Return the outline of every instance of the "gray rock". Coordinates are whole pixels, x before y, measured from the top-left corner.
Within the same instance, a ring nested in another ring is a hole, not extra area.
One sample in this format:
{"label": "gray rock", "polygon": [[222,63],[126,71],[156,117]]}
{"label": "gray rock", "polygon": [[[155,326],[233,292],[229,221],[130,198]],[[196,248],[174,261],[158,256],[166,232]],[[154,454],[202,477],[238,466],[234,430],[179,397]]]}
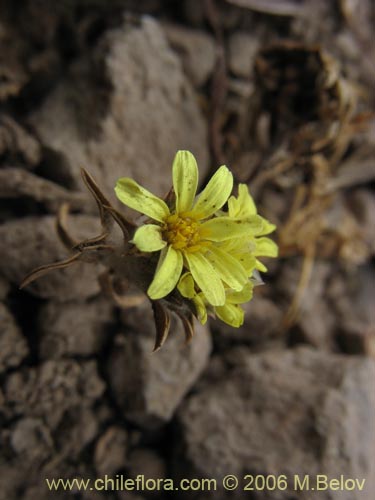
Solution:
{"label": "gray rock", "polygon": [[[178,412],[178,427],[182,442],[176,441],[175,468],[182,477],[203,477],[216,478],[220,484],[225,475],[234,474],[239,477],[240,487],[231,493],[219,490],[211,495],[216,498],[243,498],[243,487],[248,481],[242,479],[247,474],[262,474],[287,475],[288,488],[284,491],[260,491],[255,498],[278,500],[297,498],[301,500],[326,499],[354,500],[371,497],[375,484],[375,393],[373,389],[375,362],[365,358],[354,358],[318,352],[307,348],[254,355],[243,347],[232,352],[231,368],[225,376],[216,380],[188,398]],[[317,474],[325,474],[332,478],[348,477],[366,480],[364,491],[340,491],[336,498],[332,491],[294,491],[294,475],[303,478],[309,474],[312,487]],[[212,498],[207,494],[198,498]]]}
{"label": "gray rock", "polygon": [[79,406],[74,404],[65,411],[63,419],[54,434],[55,443],[60,459],[75,460],[79,461],[83,450],[92,443],[98,434],[99,428],[99,418],[92,406],[93,401],[88,400]]}
{"label": "gray rock", "polygon": [[344,351],[353,354],[364,354],[369,355],[375,358],[375,316],[373,300],[374,294],[375,272],[372,264],[367,264],[354,269],[348,269],[346,273],[333,277],[327,292],[327,299],[331,305],[336,314],[335,332],[338,340]]}
{"label": "gray rock", "polygon": [[98,476],[102,477],[106,474],[110,477],[114,477],[117,472],[125,467],[127,461],[126,454],[127,456],[128,435],[126,430],[117,426],[111,426],[101,435],[96,444],[94,459],[95,466]]}
{"label": "gray rock", "polygon": [[[326,262],[322,260],[315,260],[312,274],[302,294],[299,306],[299,311],[296,321],[296,329],[292,332],[293,340],[297,342],[303,342],[327,350],[332,350],[335,345],[334,335],[337,319],[331,304],[327,299],[326,294],[329,279],[332,272],[332,264]],[[279,281],[280,287],[287,294],[289,305],[293,299],[301,276],[302,264],[302,258],[290,259],[290,262],[282,266]]]}
{"label": "gray rock", "polygon": [[9,375],[4,383],[4,392],[6,403],[12,410],[13,416],[25,416],[35,418],[42,418],[50,429],[56,429],[68,412],[78,409],[81,411],[90,407],[102,394],[104,390],[104,385],[97,372],[96,363],[92,361],[79,363],[68,360],[46,361],[37,368],[25,368]]}
{"label": "gray rock", "polygon": [[33,462],[37,461],[41,464],[43,460],[45,460],[53,454],[54,446],[53,440],[48,428],[43,422],[42,419],[36,418],[23,418],[17,422],[11,432],[10,443],[12,450],[18,455],[22,456],[26,462]]}
{"label": "gray rock", "polygon": [[[153,428],[169,421],[172,417],[178,405],[197,380],[205,367],[211,350],[211,342],[207,328],[197,325],[195,337],[186,346],[181,322],[173,321],[169,337],[160,351],[152,353],[154,341],[153,335],[154,327],[150,314],[144,306],[143,320],[141,314],[136,330],[130,331],[125,335],[118,335],[109,360],[108,369],[109,384],[117,403],[122,409],[126,417],[131,421],[145,428]],[[132,311],[128,310],[128,315],[132,317]]]}
{"label": "gray rock", "polygon": [[79,61],[69,80],[61,84],[46,100],[43,106],[30,118],[42,141],[59,159],[59,166],[68,180],[79,189],[82,185],[79,172],[81,166],[87,167],[111,200],[115,199],[113,191],[116,180],[123,176],[132,177],[159,196],[165,195],[169,190],[171,183],[171,167],[175,152],[179,149],[188,149],[195,155],[202,170],[202,179],[207,171],[208,156],[206,126],[198,107],[192,88],[184,74],[178,59],[169,46],[161,28],[155,20],[144,17],[139,28],[129,25],[106,34],[90,60]]}
{"label": "gray rock", "polygon": [[17,164],[21,161],[26,163],[28,167],[37,165],[40,161],[42,156],[40,143],[34,137],[10,116],[2,115],[0,118],[0,156],[6,157],[8,161]]}
{"label": "gray rock", "polygon": [[147,448],[138,448],[129,453],[129,463],[127,469],[130,478],[135,478],[139,475],[143,475],[147,478],[162,479],[166,477],[166,465],[164,461],[154,450]]}
{"label": "gray rock", "polygon": [[348,203],[352,212],[357,219],[358,229],[364,242],[368,245],[370,254],[375,255],[375,197],[372,191],[365,189],[358,189],[353,192],[349,198]]}
{"label": "gray rock", "polygon": [[55,183],[36,175],[21,168],[9,167],[0,169],[0,199],[15,199],[20,198],[31,199],[46,206],[49,211],[56,212],[63,203],[68,203],[71,209],[86,209],[87,201],[87,197],[82,193],[78,193],[70,191]]}
{"label": "gray rock", "polygon": [[0,300],[4,300],[8,294],[10,289],[10,285],[8,281],[2,276],[0,274]]}
{"label": "gray rock", "polygon": [[113,319],[113,306],[109,301],[99,298],[86,303],[74,302],[69,302],[62,304],[57,302],[51,301],[44,305],[39,312],[39,351],[42,359],[55,359],[64,356],[77,356],[75,355],[87,356],[95,354],[100,350],[108,338],[108,327]]}
{"label": "gray rock", "polygon": [[212,322],[212,327],[217,333],[214,339],[223,345],[245,343],[253,346],[264,345],[276,336],[278,336],[280,341],[283,341],[280,335],[277,335],[280,331],[280,327],[283,313],[279,306],[269,298],[262,296],[256,289],[252,300],[248,303],[243,305],[245,312],[245,317],[244,324],[237,329],[225,324],[219,320]]}
{"label": "gray rock", "polygon": [[254,37],[245,32],[236,32],[230,36],[228,49],[229,53],[229,68],[233,73],[235,75],[242,78],[249,79],[252,74],[252,70],[256,54],[259,47],[259,41]]}
{"label": "gray rock", "polygon": [[0,303],[0,373],[10,368],[18,366],[27,355],[28,353],[28,347],[26,341],[21,332],[12,315],[4,304]]}
{"label": "gray rock", "polygon": [[[65,259],[69,256],[69,252],[64,248],[57,235],[55,227],[56,218],[52,216],[34,217],[30,216],[5,223],[0,226],[0,273],[13,283],[19,285],[26,275],[37,267]],[[79,263],[63,270],[53,271],[30,285],[27,290],[40,297],[64,301],[81,298],[86,298],[96,294],[100,290],[96,279],[97,273],[92,264]],[[97,218],[88,216],[70,216],[69,221],[69,226],[72,230],[72,234],[81,240],[85,238],[92,237],[99,233],[99,222]]]}
{"label": "gray rock", "polygon": [[168,40],[173,49],[178,53],[181,58],[184,70],[196,87],[202,86],[208,79],[212,73],[215,65],[216,57],[215,43],[212,37],[202,31],[185,28],[175,24],[168,23],[163,25],[164,30]]}

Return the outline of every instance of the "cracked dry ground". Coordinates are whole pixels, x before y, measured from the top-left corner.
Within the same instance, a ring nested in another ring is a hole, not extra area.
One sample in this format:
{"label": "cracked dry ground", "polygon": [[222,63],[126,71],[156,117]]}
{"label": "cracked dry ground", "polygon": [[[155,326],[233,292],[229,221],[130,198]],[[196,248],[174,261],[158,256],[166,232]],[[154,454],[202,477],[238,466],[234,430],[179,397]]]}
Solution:
{"label": "cracked dry ground", "polygon": [[[48,491],[44,478],[98,478],[108,476],[171,478],[222,478],[227,474],[326,475],[366,478],[365,491],[291,491],[257,491],[248,498],[279,500],[311,499],[372,500],[375,489],[375,367],[374,269],[375,201],[372,181],[375,177],[374,64],[374,4],[370,1],[239,1],[83,0],[0,1],[0,498],[6,500],[188,498],[243,498],[243,492],[152,492]],[[128,175],[161,196],[169,190],[171,161],[177,149],[190,149],[198,159],[202,183],[221,162],[232,168],[237,182],[248,183],[262,214],[278,225],[279,260],[267,263],[269,271],[246,310],[245,324],[237,331],[212,320],[207,327],[198,327],[191,343],[185,347],[182,327],[176,319],[164,348],[151,356],[154,333],[153,316],[147,303],[121,311],[101,292],[97,278],[101,270],[87,263],[51,273],[20,292],[18,285],[32,268],[67,257],[55,231],[55,216],[62,203],[70,204],[69,228],[80,239],[97,234],[99,225],[96,209],[83,187],[79,167],[85,166],[114,204],[113,186],[118,177]]]}

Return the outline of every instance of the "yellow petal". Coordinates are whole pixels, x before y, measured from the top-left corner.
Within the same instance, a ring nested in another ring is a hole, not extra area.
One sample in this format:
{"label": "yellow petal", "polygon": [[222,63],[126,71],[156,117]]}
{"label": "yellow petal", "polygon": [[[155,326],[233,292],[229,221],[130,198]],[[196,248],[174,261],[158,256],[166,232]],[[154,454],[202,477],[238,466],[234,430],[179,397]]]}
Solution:
{"label": "yellow petal", "polygon": [[207,321],[207,311],[206,306],[202,297],[200,296],[203,294],[197,294],[193,299],[194,304],[197,312],[197,316],[201,324],[204,325]]}
{"label": "yellow petal", "polygon": [[225,304],[224,306],[216,307],[215,310],[216,315],[224,322],[234,327],[239,327],[243,324],[244,320],[244,312],[239,305],[232,304]]}
{"label": "yellow petal", "polygon": [[263,272],[267,272],[268,269],[267,268],[264,264],[257,259],[256,260],[255,268],[260,271]]}
{"label": "yellow petal", "polygon": [[245,270],[248,277],[250,277],[252,273],[256,266],[256,258],[250,253],[234,253],[233,256],[235,258],[239,261]]}
{"label": "yellow petal", "polygon": [[202,219],[209,217],[221,208],[227,201],[233,186],[233,176],[226,166],[221,166],[215,173],[199,196],[198,199],[193,207],[193,211],[197,218]]}
{"label": "yellow petal", "polygon": [[183,260],[181,252],[175,250],[170,245],[168,247],[162,250],[154,278],[147,291],[148,296],[152,299],[155,300],[162,298],[169,294],[175,287],[180,277],[183,265]]}
{"label": "yellow petal", "polygon": [[192,275],[195,281],[203,293],[209,303],[215,306],[223,305],[225,301],[225,296],[224,287],[219,277],[210,263],[202,254],[197,252],[198,253],[185,253],[185,257]]}
{"label": "yellow petal", "polygon": [[233,195],[228,201],[228,212],[231,217],[242,218],[257,214],[257,211],[255,203],[252,197],[249,193],[247,185],[243,184],[239,184],[238,189],[238,196],[236,199]]}
{"label": "yellow petal", "polygon": [[238,291],[243,288],[247,281],[247,275],[243,266],[233,257],[229,254],[216,247],[211,246],[205,257],[210,261],[220,278],[231,288]]}
{"label": "yellow petal", "polygon": [[262,219],[263,225],[262,229],[259,233],[259,235],[267,235],[271,233],[276,229],[276,225],[268,221],[267,219],[263,218]]}
{"label": "yellow petal", "polygon": [[191,273],[184,273],[181,277],[177,286],[178,289],[182,296],[191,299],[196,295],[196,292],[194,286],[194,281],[192,276]]}
{"label": "yellow petal", "polygon": [[158,251],[165,247],[167,244],[162,238],[161,230],[160,226],[152,224],[147,224],[138,228],[135,233],[132,241],[137,247],[140,251],[147,252],[151,252]]}
{"label": "yellow petal", "polygon": [[253,253],[255,256],[276,257],[278,256],[278,247],[276,243],[270,239],[265,237],[261,237],[263,238],[257,238],[255,239],[256,245],[256,247]]}
{"label": "yellow petal", "polygon": [[226,304],[242,304],[247,302],[251,300],[253,295],[253,283],[249,282],[248,281],[241,291],[228,290],[226,293]]}
{"label": "yellow petal", "polygon": [[218,242],[241,237],[251,236],[258,233],[263,227],[261,217],[254,215],[245,221],[243,220],[233,219],[230,217],[218,217],[204,222],[200,227],[200,233],[202,238],[212,241]]}
{"label": "yellow petal", "polygon": [[178,151],[175,157],[172,168],[173,172],[173,185],[176,197],[176,212],[179,213],[185,212],[191,210],[196,193],[198,181],[198,167],[194,156],[188,151]]}
{"label": "yellow petal", "polygon": [[133,209],[151,218],[160,222],[163,222],[170,213],[168,207],[164,201],[157,197],[130,178],[120,178],[116,184],[115,191],[118,198],[121,202]]}

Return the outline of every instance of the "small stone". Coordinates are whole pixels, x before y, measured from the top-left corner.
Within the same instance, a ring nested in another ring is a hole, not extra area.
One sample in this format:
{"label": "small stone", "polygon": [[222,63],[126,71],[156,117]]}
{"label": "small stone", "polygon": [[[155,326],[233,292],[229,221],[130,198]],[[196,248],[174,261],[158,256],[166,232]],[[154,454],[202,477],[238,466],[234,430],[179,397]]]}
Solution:
{"label": "small stone", "polygon": [[236,32],[230,36],[229,43],[229,68],[234,75],[246,79],[250,79],[252,73],[255,57],[259,47],[259,43],[258,39],[244,32]]}
{"label": "small stone", "polygon": [[41,359],[53,359],[60,358],[64,356],[87,356],[97,354],[108,339],[108,328],[113,320],[113,305],[108,301],[102,298],[98,298],[86,303],[72,302],[61,303],[52,301],[42,306],[39,312],[39,348]]}
{"label": "small stone", "polygon": [[[196,324],[196,334],[190,343],[186,345],[183,330],[179,321],[173,322],[169,336],[163,347],[157,353],[152,353],[154,341],[153,335],[154,324],[151,331],[147,329],[150,322],[145,314],[144,320],[140,319],[136,331],[117,336],[108,364],[108,374],[110,387],[117,403],[123,411],[126,418],[142,427],[149,428],[155,428],[169,421],[172,417],[178,405],[197,380],[207,363],[211,348],[211,340],[207,329]],[[131,316],[131,309],[127,314]]]}
{"label": "small stone", "polygon": [[371,263],[348,271],[342,275],[337,275],[333,277],[328,290],[328,298],[336,315],[335,333],[338,341],[344,352],[351,354],[365,354],[374,357],[375,353],[375,316],[373,300],[375,277],[375,272]]}
{"label": "small stone", "polygon": [[92,443],[98,434],[99,420],[97,415],[90,405],[85,403],[80,406],[76,405],[71,406],[65,411],[63,420],[61,424],[61,433],[59,427],[54,434],[55,445],[63,457],[67,457],[71,460],[78,460],[84,449]]}
{"label": "small stone", "polygon": [[163,479],[166,477],[166,465],[164,461],[156,452],[151,449],[145,448],[138,448],[129,453],[129,463],[127,470],[130,477],[135,478],[139,475],[144,475],[145,479],[149,478],[158,479],[158,478]]}
{"label": "small stone", "polygon": [[26,416],[34,418],[42,418],[50,429],[56,429],[66,415],[68,411],[72,411],[76,408],[82,409],[89,408],[102,394],[104,390],[104,384],[98,375],[95,361],[80,362],[65,360],[58,361],[47,361],[41,364],[36,368],[25,368],[9,375],[4,383],[4,391],[6,402],[12,410],[13,416]]}
{"label": "small stone", "polygon": [[[37,217],[29,216],[1,224],[0,233],[1,248],[0,271],[9,281],[19,286],[27,274],[37,267],[66,259],[71,254],[64,248],[57,235],[55,226],[56,218],[52,216],[45,216]],[[42,277],[27,287],[27,290],[37,296],[44,298],[51,298],[62,301],[89,297],[98,293],[99,287],[96,277],[95,267],[91,264],[80,263],[66,269],[52,271],[47,275]],[[88,216],[75,215],[69,217],[69,227],[74,235],[82,239],[98,235],[100,225],[97,218]]]}
{"label": "small stone", "polygon": [[51,212],[57,212],[60,207],[63,203],[68,203],[71,209],[85,209],[88,205],[86,196],[82,193],[72,192],[53,182],[38,176],[21,168],[7,167],[0,169],[0,199],[20,199],[24,198],[33,200],[44,205]]}
{"label": "small stone", "polygon": [[98,476],[108,475],[110,477],[114,477],[117,472],[125,467],[127,461],[126,457],[127,451],[128,435],[125,429],[116,426],[112,426],[105,431],[100,437],[96,445],[94,457],[95,466]]}
{"label": "small stone", "polygon": [[0,118],[0,157],[5,156],[8,162],[11,162],[17,165],[21,162],[26,164],[26,166],[36,166],[40,161],[42,156],[40,144],[35,137],[34,137],[12,118],[3,114]]}
{"label": "small stone", "polygon": [[28,354],[28,347],[26,341],[21,332],[12,315],[5,305],[0,302],[0,373],[10,368],[13,368],[19,365]]}
{"label": "small stone", "polygon": [[348,204],[351,210],[358,222],[358,227],[361,233],[363,239],[367,246],[369,247],[371,255],[375,255],[375,196],[369,189],[357,189],[348,197]]}
{"label": "small stone", "polygon": [[214,339],[224,346],[232,344],[245,343],[251,345],[263,345],[271,340],[280,330],[283,313],[279,306],[269,298],[263,296],[256,290],[252,299],[249,303],[243,305],[245,312],[245,319],[244,324],[240,327],[235,329],[224,323],[219,321],[212,322],[212,328],[217,331]]}
{"label": "small stone", "polygon": [[40,463],[53,453],[54,447],[53,440],[48,428],[45,425],[41,419],[31,418],[23,418],[17,422],[11,432],[10,444],[15,453],[22,456],[27,461],[38,461]]}
{"label": "small stone", "polygon": [[163,24],[163,28],[170,44],[180,57],[185,71],[191,80],[194,86],[199,87],[205,84],[212,73],[214,69],[216,58],[215,42],[212,37],[202,31],[185,28],[175,24]]}
{"label": "small stone", "polygon": [[4,300],[8,294],[10,289],[10,285],[8,281],[2,276],[0,274],[0,300]]}

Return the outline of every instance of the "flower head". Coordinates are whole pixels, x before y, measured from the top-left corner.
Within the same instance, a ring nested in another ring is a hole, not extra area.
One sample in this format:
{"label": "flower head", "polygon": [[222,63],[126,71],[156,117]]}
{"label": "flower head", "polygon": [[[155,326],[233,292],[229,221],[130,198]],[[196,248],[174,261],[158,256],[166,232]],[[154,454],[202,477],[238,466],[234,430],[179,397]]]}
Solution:
{"label": "flower head", "polygon": [[248,280],[247,272],[240,262],[217,244],[228,240],[241,238],[250,232],[255,233],[261,232],[263,227],[262,219],[256,214],[250,215],[245,219],[234,218],[229,215],[214,216],[228,200],[233,186],[233,176],[226,166],[222,166],[218,169],[202,192],[196,197],[198,181],[198,168],[194,157],[189,151],[178,151],[172,167],[175,202],[170,208],[165,201],[157,197],[129,178],[120,178],[115,189],[117,197],[126,205],[142,213],[151,219],[156,223],[146,223],[135,232],[132,241],[141,252],[154,252],[161,251],[154,278],[147,291],[150,298],[155,300],[165,297],[175,288],[184,268],[189,270],[195,282],[204,294],[207,301],[214,306],[221,306],[225,304],[225,286],[240,292]]}
{"label": "flower head", "polygon": [[[196,195],[198,180],[198,168],[194,157],[189,151],[178,151],[173,162],[173,195],[169,203],[157,197],[130,178],[119,178],[115,189],[117,197],[127,205],[150,218],[134,232],[132,243],[142,252],[161,252],[154,276],[146,292],[153,301],[166,296],[177,287],[182,296],[192,301],[198,318],[203,324],[207,318],[207,310],[233,326],[240,326],[243,321],[243,312],[239,305],[251,299],[253,286],[252,277],[256,269],[265,270],[263,264],[258,261],[258,256],[277,256],[277,246],[266,236],[276,227],[257,214],[255,204],[245,185],[240,185],[238,197],[230,196],[233,188],[233,176],[226,166],[220,166],[201,193]],[[227,211],[222,210],[227,202]]]}

